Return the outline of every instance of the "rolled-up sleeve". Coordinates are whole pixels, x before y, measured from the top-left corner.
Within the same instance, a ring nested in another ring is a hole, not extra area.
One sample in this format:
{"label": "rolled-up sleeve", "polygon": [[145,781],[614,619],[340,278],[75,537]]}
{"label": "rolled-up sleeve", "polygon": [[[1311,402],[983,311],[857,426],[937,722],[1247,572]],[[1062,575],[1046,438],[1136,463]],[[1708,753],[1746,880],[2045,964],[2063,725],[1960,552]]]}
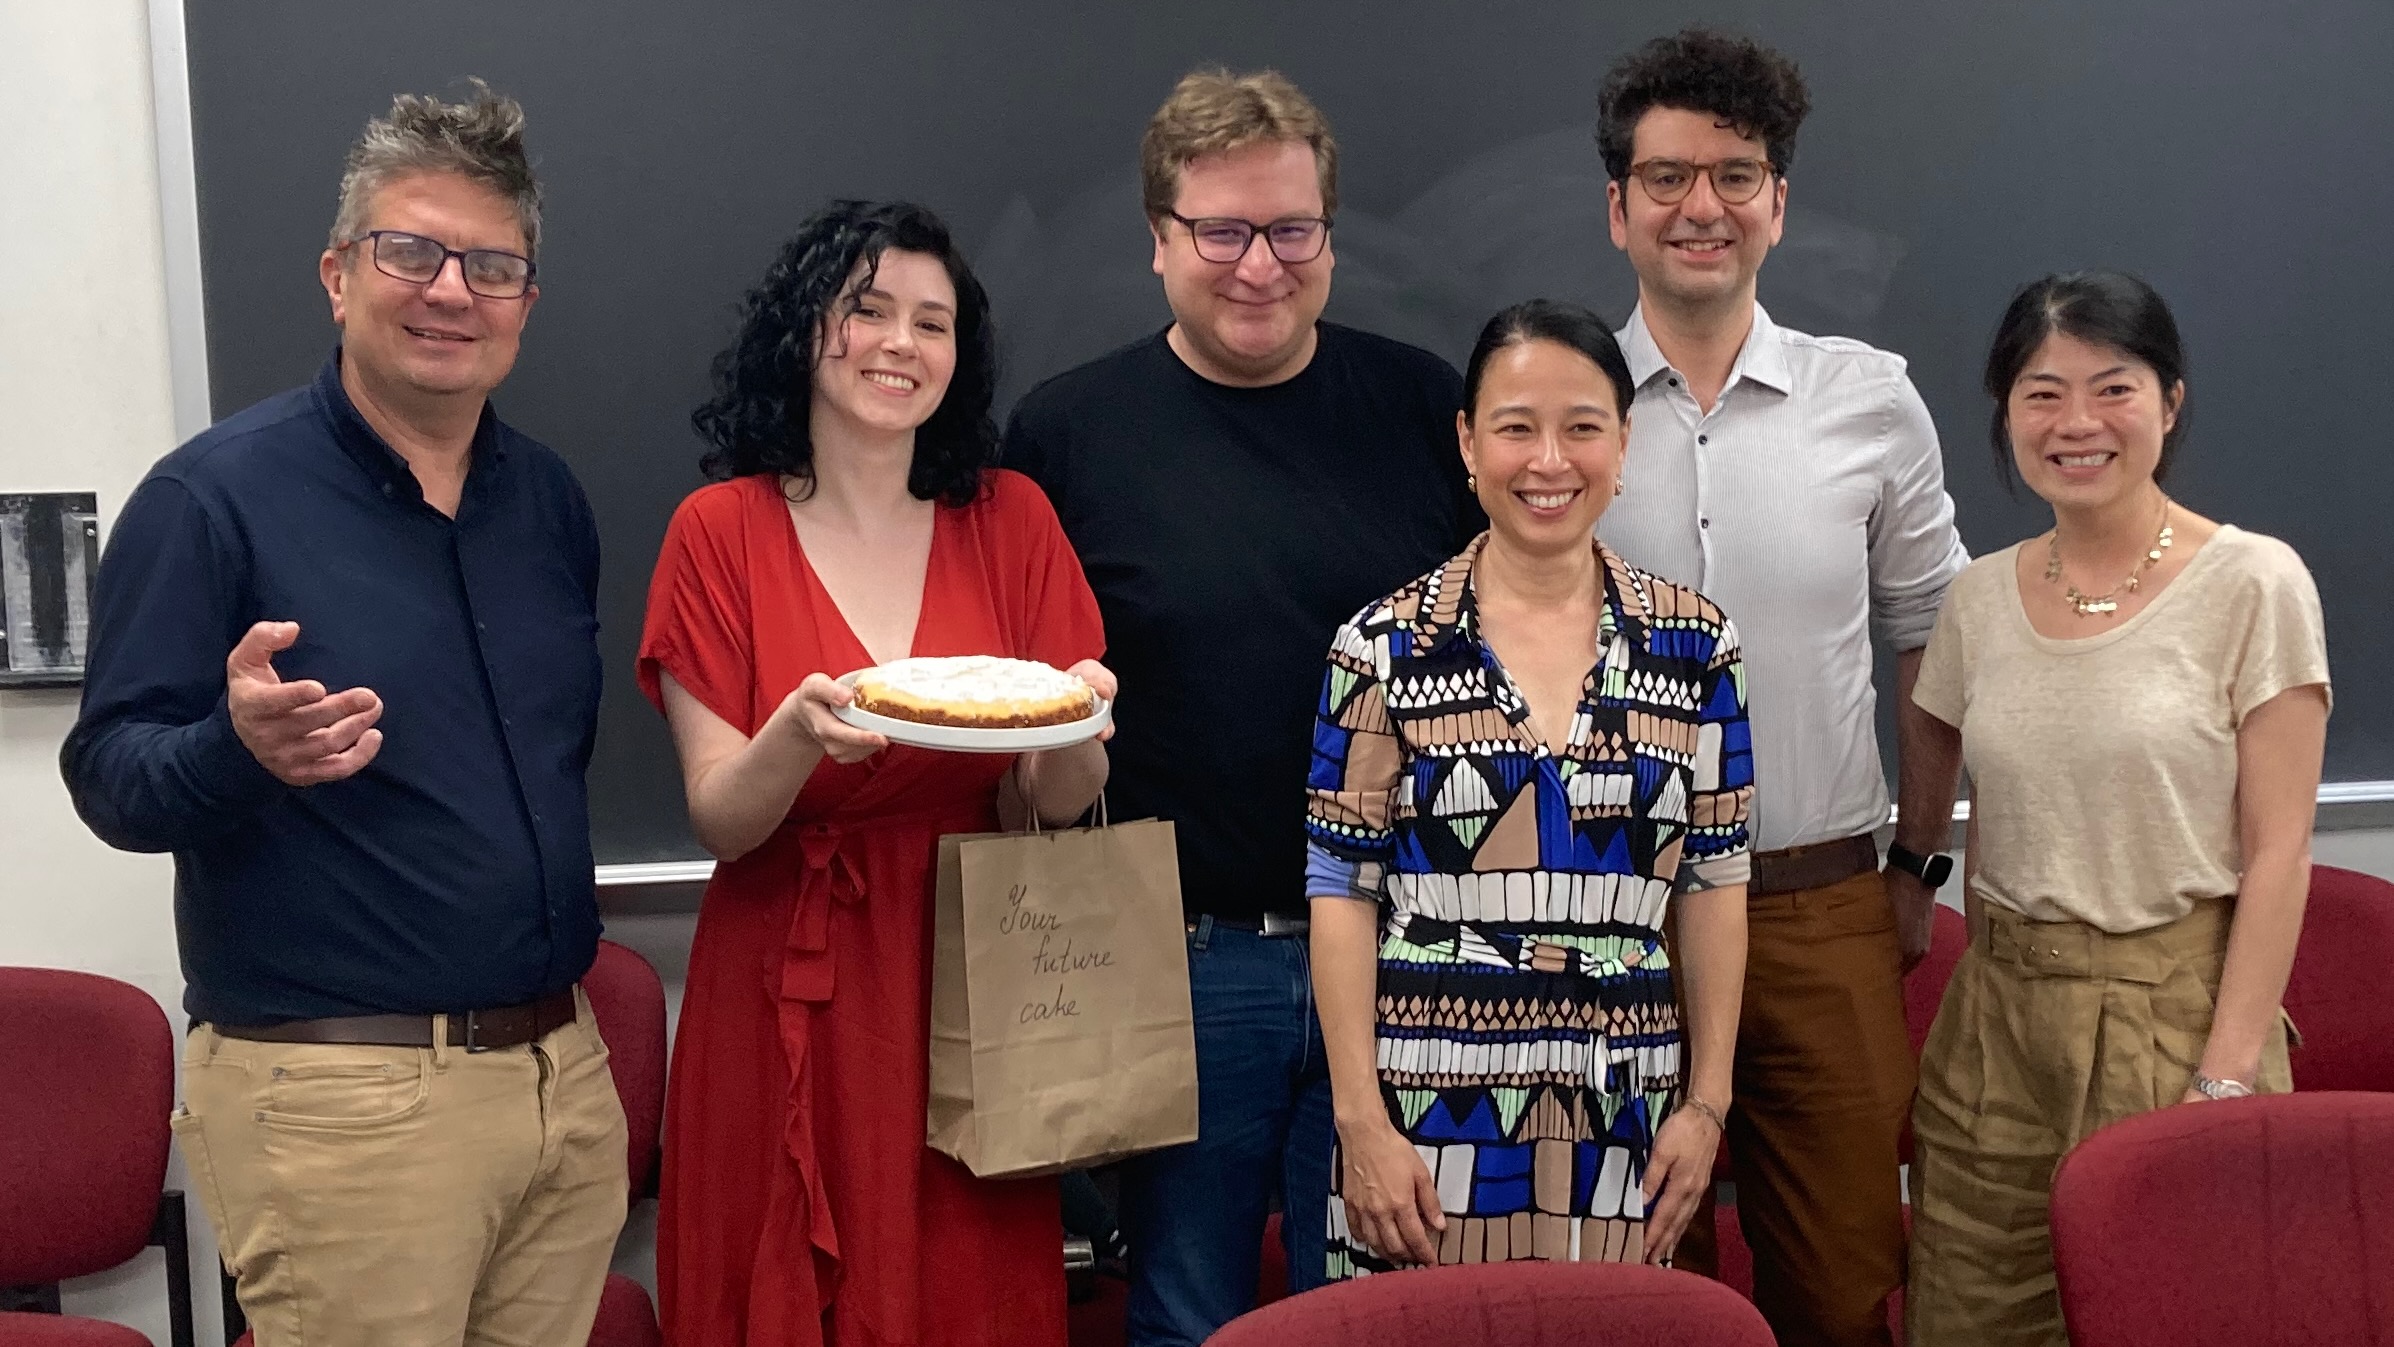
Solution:
{"label": "rolled-up sleeve", "polygon": [[1724,619],[1699,687],[1697,748],[1691,768],[1688,827],[1680,870],[1674,881],[1677,891],[1718,888],[1748,882],[1751,872],[1751,841],[1748,823],[1753,801],[1755,779],[1742,654],[1735,626]]}
{"label": "rolled-up sleeve", "polygon": [[1395,853],[1394,804],[1402,773],[1402,753],[1384,695],[1385,670],[1379,667],[1372,644],[1353,621],[1341,627],[1332,644],[1315,723],[1308,783],[1306,891],[1309,897],[1342,897],[1377,903],[1384,898],[1386,870]]}
{"label": "rolled-up sleeve", "polygon": [[95,583],[89,656],[80,714],[61,751],[61,770],[78,813],[100,839],[119,849],[148,852],[172,851],[220,835],[289,789],[258,763],[234,732],[225,699],[225,660],[242,626],[232,608],[238,568],[220,542],[204,508],[180,482],[153,477],[135,491],[116,522]]}
{"label": "rolled-up sleeve", "polygon": [[1947,587],[1970,558],[1954,524],[1954,506],[1944,487],[1941,453],[1934,421],[1908,376],[1898,367],[1889,386],[1886,439],[1879,496],[1870,519],[1868,542],[1872,622],[1878,638],[1900,652],[1926,645]]}

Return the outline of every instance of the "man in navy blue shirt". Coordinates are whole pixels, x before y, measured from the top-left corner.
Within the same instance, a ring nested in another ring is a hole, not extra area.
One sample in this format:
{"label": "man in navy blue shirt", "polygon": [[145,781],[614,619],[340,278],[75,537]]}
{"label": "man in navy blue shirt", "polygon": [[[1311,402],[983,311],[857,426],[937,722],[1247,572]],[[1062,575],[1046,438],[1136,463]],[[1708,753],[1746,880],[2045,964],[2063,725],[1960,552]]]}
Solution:
{"label": "man in navy blue shirt", "polygon": [[512,367],[535,288],[540,196],[522,146],[522,109],[480,86],[465,104],[401,96],[352,149],[321,276],[342,341],[313,383],[234,414],[160,461],[124,506],[99,572],[83,712],[61,758],[79,813],[112,846],[175,854],[175,910],[192,1022],[176,1131],[260,1344],[578,1343],[586,1339],[625,1208],[625,1125],[579,979],[593,961],[598,933],[584,781],[599,703],[595,525],[582,491],[554,452],[501,424],[486,399]]}

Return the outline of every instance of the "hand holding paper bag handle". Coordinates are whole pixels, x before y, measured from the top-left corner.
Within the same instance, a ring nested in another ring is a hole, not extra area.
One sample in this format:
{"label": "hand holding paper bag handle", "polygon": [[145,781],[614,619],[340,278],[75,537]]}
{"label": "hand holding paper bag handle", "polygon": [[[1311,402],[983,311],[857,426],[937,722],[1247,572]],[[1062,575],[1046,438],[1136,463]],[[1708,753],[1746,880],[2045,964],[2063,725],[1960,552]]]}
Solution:
{"label": "hand holding paper bag handle", "polygon": [[[1001,825],[1011,830],[1068,826],[1095,802],[1108,778],[1109,764],[1103,744],[1113,736],[1114,726],[1110,719],[1094,739],[1062,748],[1022,754],[1000,788],[998,806]],[[1115,701],[1118,691],[1117,676],[1096,660],[1081,660],[1065,672],[1081,679],[1104,701]]]}

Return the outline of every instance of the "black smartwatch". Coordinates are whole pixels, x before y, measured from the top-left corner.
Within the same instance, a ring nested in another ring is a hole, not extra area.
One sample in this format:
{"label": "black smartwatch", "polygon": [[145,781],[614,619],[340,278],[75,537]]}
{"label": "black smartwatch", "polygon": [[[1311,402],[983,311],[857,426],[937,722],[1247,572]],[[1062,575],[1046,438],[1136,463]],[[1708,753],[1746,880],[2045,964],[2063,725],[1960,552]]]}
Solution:
{"label": "black smartwatch", "polygon": [[1889,867],[1901,869],[1917,877],[1927,887],[1934,890],[1942,887],[1949,877],[1953,866],[1952,855],[1941,853],[1924,855],[1892,843],[1888,849],[1886,860]]}

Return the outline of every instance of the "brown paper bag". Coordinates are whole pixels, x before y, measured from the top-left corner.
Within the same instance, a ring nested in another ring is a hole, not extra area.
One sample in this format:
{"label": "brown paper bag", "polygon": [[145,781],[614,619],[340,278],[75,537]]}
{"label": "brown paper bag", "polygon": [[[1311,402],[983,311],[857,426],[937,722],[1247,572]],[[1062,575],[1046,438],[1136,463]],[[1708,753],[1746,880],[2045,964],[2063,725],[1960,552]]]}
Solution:
{"label": "brown paper bag", "polygon": [[1172,823],[1150,820],[1051,832],[943,837],[938,845],[927,1142],[982,1177],[1030,1176],[1083,1167],[1196,1138],[1197,1090],[1185,936]]}

